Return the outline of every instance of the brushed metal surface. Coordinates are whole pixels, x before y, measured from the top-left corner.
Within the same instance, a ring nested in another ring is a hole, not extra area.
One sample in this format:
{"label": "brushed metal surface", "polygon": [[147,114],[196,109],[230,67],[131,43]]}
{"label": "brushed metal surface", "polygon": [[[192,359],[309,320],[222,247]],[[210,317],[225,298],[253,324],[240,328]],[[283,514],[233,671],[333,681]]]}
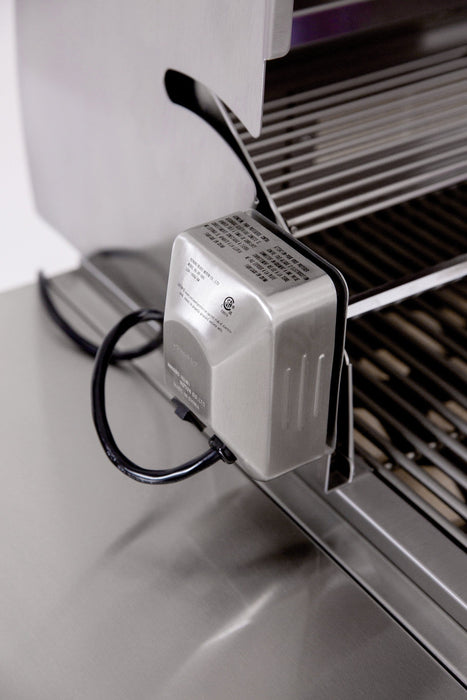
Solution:
{"label": "brushed metal surface", "polygon": [[[351,490],[346,487],[333,490],[326,494],[322,491],[323,475],[320,480],[309,470],[307,475],[294,472],[273,481],[259,484],[310,536],[392,614],[463,683],[467,685],[467,630],[460,620],[465,611],[462,588],[465,580],[465,563],[457,550],[422,518],[417,519],[404,502],[388,489],[383,489],[374,475],[357,459],[358,476],[352,483]],[[304,488],[304,479],[307,484],[314,484],[314,490]],[[359,537],[355,528],[366,537]]]}
{"label": "brushed metal surface", "polygon": [[[164,321],[164,353],[167,370],[167,385],[229,448],[254,479],[270,479],[332,452],[328,428],[334,356],[340,349],[335,350],[339,309],[334,283],[322,268],[281,239],[268,227],[245,212],[237,213],[179,234],[174,244],[168,284]],[[232,308],[224,309],[226,299],[231,299]],[[320,393],[319,400],[312,393],[315,389]]]}
{"label": "brushed metal surface", "polygon": [[208,87],[228,105],[252,133],[259,134],[262,110],[265,59],[286,52],[290,34],[292,6],[291,0],[203,0],[115,1],[95,2],[72,0],[65,3],[17,1],[19,74],[26,141],[35,198],[40,213],[83,252],[116,245],[140,245],[171,240],[179,231],[232,210],[249,208],[256,192],[248,175],[224,141],[206,123],[169,100],[164,85],[165,71],[172,69],[189,75]]}
{"label": "brushed metal surface", "polygon": [[[110,467],[93,434],[89,410],[90,361],[63,340],[41,310],[33,287],[0,296],[0,319],[9,332],[3,338],[0,352],[4,371],[0,374],[2,467],[0,544],[3,558],[0,604],[0,695],[11,700],[65,700],[73,698],[204,698],[360,698],[461,698],[466,696],[457,682],[344,573],[314,546],[309,539],[235,468],[220,464],[186,482],[154,489],[131,482]],[[205,441],[170,413],[163,398],[131,370],[113,370],[109,390],[113,422],[127,448],[140,460],[176,460]]]}

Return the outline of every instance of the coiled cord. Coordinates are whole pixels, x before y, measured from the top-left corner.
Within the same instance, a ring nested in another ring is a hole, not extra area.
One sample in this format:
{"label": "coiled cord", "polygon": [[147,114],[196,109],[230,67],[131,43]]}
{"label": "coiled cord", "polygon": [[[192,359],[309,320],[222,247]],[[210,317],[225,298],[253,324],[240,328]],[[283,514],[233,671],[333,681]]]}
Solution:
{"label": "coiled cord", "polygon": [[[50,317],[73,342],[83,351],[90,356],[95,357],[100,347],[86,338],[74,328],[71,325],[59,311],[52,299],[50,292],[50,282],[41,271],[38,277],[38,285],[41,299]],[[160,330],[156,337],[142,345],[130,350],[124,351],[114,350],[109,362],[112,364],[122,361],[132,360],[145,355],[160,347],[162,343],[162,325]],[[157,320],[162,323],[163,321],[163,312],[159,311]]]}
{"label": "coiled cord", "polygon": [[[158,335],[150,341],[134,349],[126,351],[116,351],[116,345],[126,332],[140,323],[153,322],[163,323],[164,315],[162,311],[155,309],[141,309],[129,314],[119,321],[106,337],[100,347],[75,330],[58,310],[51,297],[49,280],[39,272],[39,289],[41,298],[51,318],[72,341],[83,351],[96,358],[93,372],[91,389],[92,399],[92,414],[97,434],[108,459],[123,473],[134,480],[147,484],[156,484],[171,483],[182,480],[203,470],[220,460],[231,464],[237,459],[224,443],[216,436],[212,436],[209,440],[210,449],[180,465],[172,468],[147,469],[136,464],[123,453],[118,446],[112,433],[106,413],[105,384],[108,369],[111,364],[141,357],[158,348],[162,343],[162,326]],[[188,420],[200,428],[200,423],[192,413],[177,400],[176,414],[184,420]]]}
{"label": "coiled cord", "polygon": [[112,434],[106,413],[105,386],[107,371],[114,353],[115,346],[126,332],[133,327],[141,323],[161,320],[161,312],[154,309],[142,309],[129,314],[119,321],[106,337],[98,352],[95,363],[92,380],[92,408],[94,424],[100,441],[109,460],[121,471],[129,477],[143,483],[150,484],[159,484],[176,482],[198,473],[220,460],[231,464],[237,459],[220,439],[213,435],[209,441],[210,449],[198,456],[174,468],[156,469],[146,469],[136,464],[123,453],[118,446]]}

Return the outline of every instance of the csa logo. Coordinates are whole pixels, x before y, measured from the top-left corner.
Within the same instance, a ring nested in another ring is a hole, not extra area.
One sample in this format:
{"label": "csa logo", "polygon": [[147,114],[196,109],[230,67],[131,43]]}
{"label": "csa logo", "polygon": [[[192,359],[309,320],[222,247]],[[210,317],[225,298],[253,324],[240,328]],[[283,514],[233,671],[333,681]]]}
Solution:
{"label": "csa logo", "polygon": [[235,307],[235,303],[233,298],[229,296],[224,299],[223,306],[226,311],[231,312]]}

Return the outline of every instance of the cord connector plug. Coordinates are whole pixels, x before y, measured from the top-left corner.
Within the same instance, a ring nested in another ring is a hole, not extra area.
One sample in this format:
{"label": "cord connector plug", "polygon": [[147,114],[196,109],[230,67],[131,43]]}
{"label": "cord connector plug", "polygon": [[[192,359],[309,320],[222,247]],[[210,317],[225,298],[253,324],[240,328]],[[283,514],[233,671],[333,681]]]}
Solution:
{"label": "cord connector plug", "polygon": [[175,414],[181,419],[189,422],[193,424],[199,431],[203,432],[205,426],[187,406],[182,402],[176,398],[172,398],[171,401],[175,407]]}
{"label": "cord connector plug", "polygon": [[209,444],[211,448],[217,452],[222,460],[228,464],[231,464],[235,462],[237,458],[221,440],[214,434],[209,440]]}

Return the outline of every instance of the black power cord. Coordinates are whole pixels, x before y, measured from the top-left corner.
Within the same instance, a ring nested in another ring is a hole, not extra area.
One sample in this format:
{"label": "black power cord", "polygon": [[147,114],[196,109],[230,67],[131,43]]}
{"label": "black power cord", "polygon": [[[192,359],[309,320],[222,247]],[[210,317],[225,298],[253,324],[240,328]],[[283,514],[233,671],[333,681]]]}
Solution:
{"label": "black power cord", "polygon": [[140,482],[148,484],[159,484],[176,482],[198,473],[221,459],[227,463],[232,463],[237,459],[217,436],[212,436],[209,441],[210,449],[198,456],[177,467],[165,469],[148,469],[138,466],[123,453],[116,443],[110,428],[106,413],[105,390],[105,382],[108,368],[114,356],[115,347],[123,335],[131,328],[141,323],[161,320],[162,313],[154,309],[142,309],[127,315],[109,332],[99,350],[96,358],[92,380],[92,407],[94,424],[101,443],[108,458],[118,469],[128,476]]}
{"label": "black power cord", "polygon": [[[38,283],[40,296],[47,311],[52,319],[71,340],[82,350],[94,358],[97,354],[100,347],[77,332],[58,310],[52,299],[50,292],[50,282],[41,271],[38,277]],[[121,361],[131,360],[146,355],[159,347],[162,343],[162,326],[160,331],[155,338],[140,346],[131,350],[123,351],[114,350],[110,359],[111,364]],[[163,319],[163,312],[158,311],[159,316],[156,320],[162,323]]]}
{"label": "black power cord", "polygon": [[[111,330],[100,347],[83,336],[71,326],[58,310],[51,297],[49,281],[41,271],[38,279],[40,295],[46,309],[52,319],[61,329],[81,350],[96,358],[92,381],[92,405],[94,424],[101,443],[110,461],[121,471],[128,476],[142,483],[153,484],[171,483],[189,477],[221,460],[227,463],[233,463],[237,459],[217,436],[212,436],[209,441],[210,449],[198,456],[177,467],[165,469],[146,469],[137,465],[122,452],[115,441],[106,415],[105,386],[106,375],[109,365],[122,361],[136,359],[158,348],[162,343],[162,328],[156,337],[143,345],[129,351],[116,351],[116,346],[123,335],[131,328],[141,323],[150,322],[163,322],[164,316],[162,311],[154,309],[142,309],[127,315]],[[174,400],[177,415],[182,419],[190,421],[199,429],[203,429],[202,423],[181,402]]]}

